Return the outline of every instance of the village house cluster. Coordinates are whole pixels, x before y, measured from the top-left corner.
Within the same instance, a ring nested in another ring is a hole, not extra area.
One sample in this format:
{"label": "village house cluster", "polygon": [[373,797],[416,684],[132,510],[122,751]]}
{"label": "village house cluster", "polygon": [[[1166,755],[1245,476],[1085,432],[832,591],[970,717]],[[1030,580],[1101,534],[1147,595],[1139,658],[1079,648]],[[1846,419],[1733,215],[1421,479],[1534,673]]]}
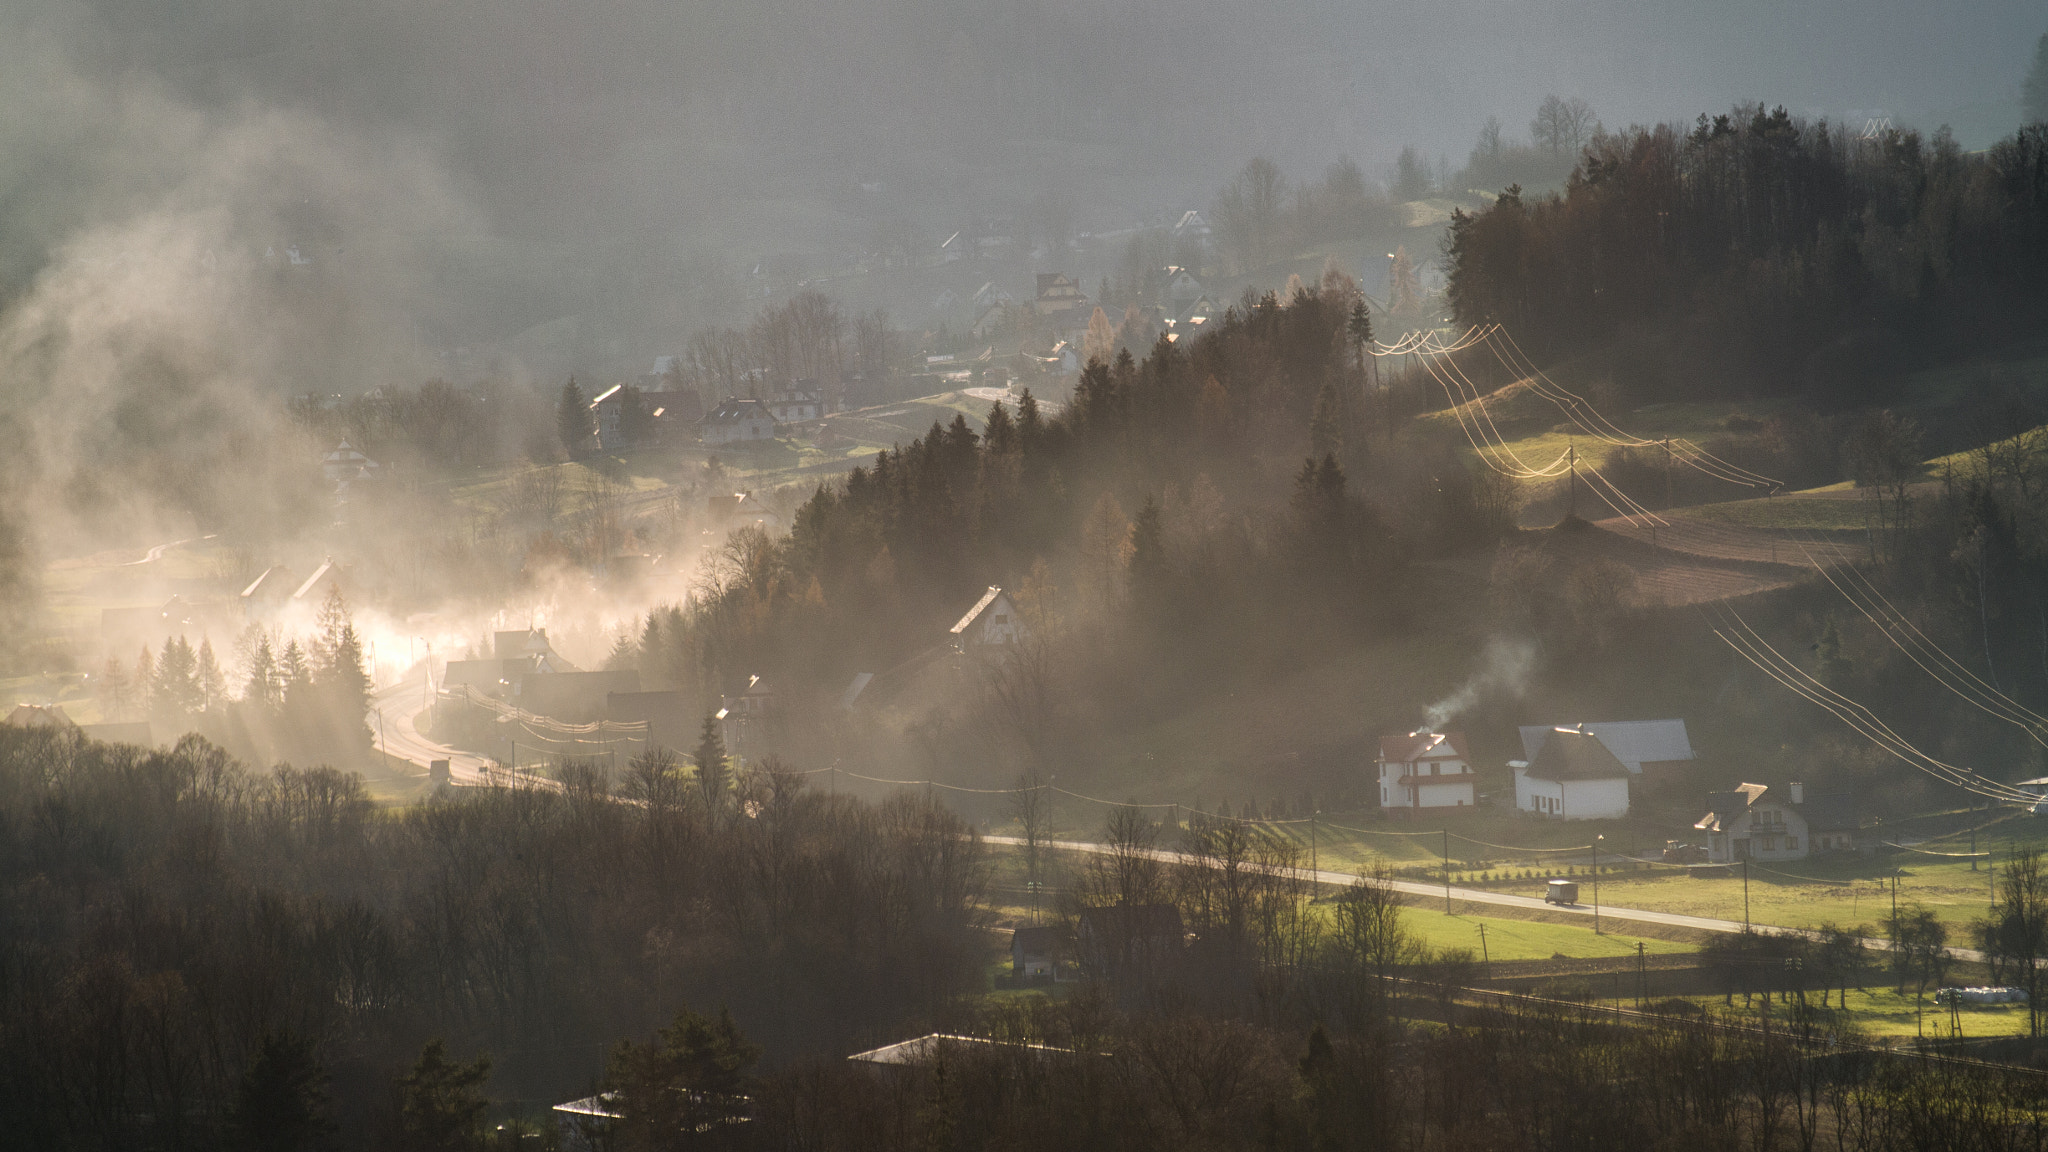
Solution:
{"label": "village house cluster", "polygon": [[[1379,804],[1388,813],[1413,817],[1426,809],[1471,808],[1490,801],[1544,820],[1613,820],[1629,816],[1642,796],[1676,797],[1695,785],[1695,754],[1682,719],[1663,719],[1521,726],[1518,733],[1523,756],[1507,761],[1513,793],[1485,794],[1464,732],[1422,730],[1381,738],[1374,766]],[[1859,838],[1860,810],[1852,796],[1808,794],[1802,782],[1777,787],[1745,782],[1732,789],[1705,793],[1702,805],[1707,813],[1683,831],[1701,834],[1695,846],[1672,840],[1668,851],[1675,858],[1718,864],[1747,860],[1798,860],[1818,852],[1854,851],[1868,846]]]}

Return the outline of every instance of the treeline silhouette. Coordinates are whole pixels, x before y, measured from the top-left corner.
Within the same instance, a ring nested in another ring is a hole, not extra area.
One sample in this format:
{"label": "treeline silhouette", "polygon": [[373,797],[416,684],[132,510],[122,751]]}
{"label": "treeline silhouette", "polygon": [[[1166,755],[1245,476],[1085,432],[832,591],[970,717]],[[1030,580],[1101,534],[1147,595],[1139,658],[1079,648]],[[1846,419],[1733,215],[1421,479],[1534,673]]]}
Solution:
{"label": "treeline silhouette", "polygon": [[1483,212],[1455,214],[1446,239],[1450,301],[1461,323],[1504,322],[1547,361],[1584,353],[1614,339],[1646,347],[1670,386],[1644,390],[1662,400],[1754,389],[1802,392],[1833,406],[1885,401],[1884,386],[1910,368],[1982,343],[2015,339],[2037,321],[2048,280],[2048,127],[2034,124],[1983,153],[1964,153],[1948,135],[1811,122],[1759,105],[1746,105],[1687,127],[1669,124],[1599,135],[1587,145],[1562,195],[1531,200],[1511,185]]}
{"label": "treeline silhouette", "polygon": [[89,742],[68,730],[0,728],[0,1052],[0,1148],[213,1148],[237,1145],[253,1113],[326,1094],[349,1147],[396,1146],[395,1078],[434,1037],[456,1052],[489,1051],[499,1094],[551,1103],[596,1081],[612,1041],[649,1031],[684,1000],[728,1004],[776,1055],[843,1050],[978,985],[984,945],[974,924],[982,857],[970,829],[948,813],[910,795],[877,805],[815,791],[773,764],[743,772],[724,790],[701,787],[671,755],[636,760],[615,791],[596,767],[570,762],[557,789],[465,788],[403,811],[373,810],[357,777],[324,768],[251,771],[195,736],[164,752]]}

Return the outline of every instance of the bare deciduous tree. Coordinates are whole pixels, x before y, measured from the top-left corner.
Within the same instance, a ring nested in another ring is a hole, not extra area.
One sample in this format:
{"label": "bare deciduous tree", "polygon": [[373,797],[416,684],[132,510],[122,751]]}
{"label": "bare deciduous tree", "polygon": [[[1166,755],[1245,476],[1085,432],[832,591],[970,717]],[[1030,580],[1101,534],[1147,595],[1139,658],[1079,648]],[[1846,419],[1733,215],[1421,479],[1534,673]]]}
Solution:
{"label": "bare deciduous tree", "polygon": [[1577,97],[1566,99],[1553,94],[1544,99],[1530,125],[1531,134],[1537,145],[1555,154],[1574,152],[1585,145],[1593,136],[1596,122],[1592,108],[1584,99]]}

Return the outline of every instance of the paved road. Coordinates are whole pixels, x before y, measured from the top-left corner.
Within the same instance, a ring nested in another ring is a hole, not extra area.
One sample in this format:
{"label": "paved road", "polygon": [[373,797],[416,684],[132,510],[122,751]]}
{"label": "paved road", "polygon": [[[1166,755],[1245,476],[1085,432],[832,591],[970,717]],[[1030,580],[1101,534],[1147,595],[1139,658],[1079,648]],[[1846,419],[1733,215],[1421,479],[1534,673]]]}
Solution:
{"label": "paved road", "polygon": [[[1688,928],[1720,933],[1739,933],[1746,927],[1740,922],[1602,904],[1597,912],[1601,919]],[[1451,885],[1450,898],[1477,904],[1528,910],[1543,910],[1593,918],[1595,910],[1591,904],[1556,905],[1537,898]],[[1396,891],[1425,900],[1444,900],[1445,885],[1395,880],[1388,883]],[[1097,843],[1066,841],[1043,841],[1042,847],[1102,855],[1112,851],[1110,846]],[[1355,882],[1355,873],[1302,869],[1302,873],[1322,884],[1343,887]],[[1758,933],[1809,936],[1817,935],[1807,930],[1760,924],[1752,926]],[[1984,954],[1976,950],[1952,947],[1947,950],[1952,959],[1981,963]],[[1173,851],[1155,850],[1147,854],[1166,863],[1194,862],[1194,858]],[[1018,837],[983,836],[985,842],[1021,847],[1024,841]],[[1866,948],[1889,951],[1889,940],[1864,938]],[[1591,882],[1581,883],[1581,893],[1590,896]]]}
{"label": "paved road", "polygon": [[432,703],[425,665],[417,665],[396,682],[375,691],[371,697],[372,710],[370,721],[377,750],[415,765],[421,775],[427,774],[431,760],[449,759],[451,783],[459,785],[481,785],[487,782],[485,767],[491,762],[486,758],[441,744],[422,734],[415,727],[413,717]]}

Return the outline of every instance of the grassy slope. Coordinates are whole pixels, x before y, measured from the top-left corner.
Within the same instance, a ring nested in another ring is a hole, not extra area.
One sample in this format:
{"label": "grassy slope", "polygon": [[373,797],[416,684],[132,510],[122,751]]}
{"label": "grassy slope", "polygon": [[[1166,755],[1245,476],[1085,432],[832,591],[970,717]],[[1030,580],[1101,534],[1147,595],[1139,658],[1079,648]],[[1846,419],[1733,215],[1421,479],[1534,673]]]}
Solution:
{"label": "grassy slope", "polygon": [[[1686,514],[1726,523],[1765,528],[1816,530],[1858,530],[1866,526],[1868,508],[1846,480],[1834,484],[1771,497],[1735,500],[1688,509]],[[1511,385],[1488,397],[1486,407],[1514,455],[1536,468],[1551,463],[1570,446],[1576,447],[1580,458],[1598,467],[1615,448],[1577,431],[1559,408],[1520,385]],[[2037,391],[2048,387],[2048,353],[1977,359],[1920,371],[1905,380],[1897,407],[1904,412],[1956,405],[1994,386],[2013,385]],[[1608,416],[1631,435],[1647,440],[1681,436],[1698,442],[1723,433],[1731,416],[1762,420],[1786,408],[1784,401],[1748,400],[1712,403],[1655,404]],[[1931,458],[1920,470],[1919,482],[1937,481],[1950,466],[1963,473],[1977,466],[1968,452]],[[1458,433],[1457,413],[1447,410],[1422,416],[1422,423]],[[1558,370],[1559,382],[1585,396],[1588,389],[1567,370]],[[1457,410],[1475,419],[1474,406],[1468,403]]]}

